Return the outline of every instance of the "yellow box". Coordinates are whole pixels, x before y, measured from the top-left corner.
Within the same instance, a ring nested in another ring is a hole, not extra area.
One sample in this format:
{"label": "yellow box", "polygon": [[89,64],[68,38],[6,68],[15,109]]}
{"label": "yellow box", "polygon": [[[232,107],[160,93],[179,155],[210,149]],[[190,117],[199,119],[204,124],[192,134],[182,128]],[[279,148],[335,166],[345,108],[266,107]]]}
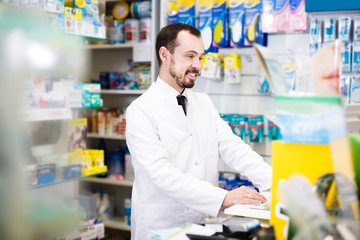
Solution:
{"label": "yellow box", "polygon": [[334,170],[332,162],[330,145],[293,144],[280,141],[272,141],[272,152],[273,182],[271,202],[271,215],[270,224],[275,228],[275,235],[277,240],[286,239],[287,235],[287,227],[284,226],[288,224],[287,219],[281,212],[283,206],[283,201],[281,195],[281,182],[286,181],[294,174],[303,174],[313,184],[320,177],[328,173],[333,173]]}

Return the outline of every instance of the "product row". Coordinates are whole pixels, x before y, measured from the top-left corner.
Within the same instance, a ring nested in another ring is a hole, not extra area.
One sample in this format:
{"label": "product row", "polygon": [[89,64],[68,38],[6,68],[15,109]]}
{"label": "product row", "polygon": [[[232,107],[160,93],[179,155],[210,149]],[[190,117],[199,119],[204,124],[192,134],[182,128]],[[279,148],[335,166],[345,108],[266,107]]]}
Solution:
{"label": "product row", "polygon": [[[234,134],[240,137],[244,141],[261,143],[264,139],[264,132],[265,124],[263,116],[255,115],[246,116],[237,114],[222,114],[221,116],[223,120],[227,122],[230,126]],[[272,121],[268,120],[267,123],[268,136],[269,140],[277,140],[281,139],[280,128],[275,124]]]}
{"label": "product row", "polygon": [[49,76],[38,75],[34,75],[26,79],[25,83],[22,87],[23,93],[23,105],[24,109],[68,108],[83,108],[98,107],[102,106],[101,91],[100,84],[96,84],[77,82],[73,77],[65,78],[53,78]]}
{"label": "product row", "polygon": [[131,90],[148,89],[151,83],[151,67],[150,63],[130,63],[130,66],[128,70],[123,72],[100,72],[100,79],[101,89],[106,89]]}
{"label": "product row", "polygon": [[100,173],[107,171],[107,167],[104,164],[104,152],[101,150],[82,150],[79,148],[74,151],[66,154],[43,156],[35,157],[35,164],[29,165],[27,167],[27,174],[29,181],[29,185],[33,187],[46,185],[54,183],[59,181],[63,181],[67,180]]}
{"label": "product row", "polygon": [[[196,27],[200,30],[204,42],[205,52],[216,52],[217,48],[228,47],[240,47],[249,46],[255,42],[259,44],[266,45],[267,41],[265,33],[268,32],[285,31],[289,30],[300,31],[306,30],[307,26],[307,16],[305,12],[305,0],[292,0],[282,1],[266,0],[262,1],[252,0],[199,0],[199,9],[195,9],[196,5],[195,0],[190,1],[180,0],[175,1],[171,1],[168,6],[168,24],[176,22],[186,23]],[[196,19],[196,12],[198,12],[198,18]]]}
{"label": "product row", "polygon": [[127,180],[128,181],[133,181],[134,179],[134,172],[132,164],[131,157],[130,153],[127,147],[124,148],[118,147],[113,148],[111,151],[107,151],[107,148],[104,139],[100,139],[99,144],[99,149],[103,150],[105,154],[105,163],[108,169],[108,173],[105,175],[111,179],[119,181]]}
{"label": "product row", "polygon": [[347,103],[355,104],[359,104],[360,102],[360,75],[354,76],[348,75],[350,76],[341,76],[340,79],[340,92],[341,96],[345,97]]}
{"label": "product row", "polygon": [[[120,199],[115,197],[115,193],[110,191],[106,188],[101,188],[97,187],[93,188],[89,187],[88,186],[86,195],[90,196],[95,195],[96,199],[96,217],[100,217],[103,220],[107,220],[113,217],[118,217],[123,211],[124,215],[124,221],[129,227],[131,224],[131,198]],[[123,209],[118,209],[120,207]]]}
{"label": "product row", "polygon": [[126,1],[119,1],[112,7],[112,11],[107,13],[105,17],[107,26],[107,36],[109,44],[124,43],[151,42],[151,29],[152,25],[151,14],[151,1],[134,1],[130,4]]}
{"label": "product row", "polygon": [[90,116],[87,117],[88,121],[88,128],[87,128],[89,133],[98,133],[99,135],[118,136],[124,136],[126,127],[126,115],[124,110],[112,108],[110,109],[103,109],[93,110]]}

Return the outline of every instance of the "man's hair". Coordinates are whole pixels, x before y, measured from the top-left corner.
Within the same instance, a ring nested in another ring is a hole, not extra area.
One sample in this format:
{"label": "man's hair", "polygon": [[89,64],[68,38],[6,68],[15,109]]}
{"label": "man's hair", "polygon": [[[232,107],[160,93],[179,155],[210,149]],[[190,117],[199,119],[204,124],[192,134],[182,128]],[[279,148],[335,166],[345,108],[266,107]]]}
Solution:
{"label": "man's hair", "polygon": [[169,50],[171,54],[173,54],[175,49],[179,44],[177,40],[178,33],[181,31],[187,31],[191,34],[195,36],[200,38],[202,36],[201,35],[200,31],[196,28],[190,25],[182,23],[174,23],[166,26],[161,29],[157,36],[155,48],[156,48],[156,51],[157,59],[160,67],[162,62],[159,53],[159,49],[163,46]]}

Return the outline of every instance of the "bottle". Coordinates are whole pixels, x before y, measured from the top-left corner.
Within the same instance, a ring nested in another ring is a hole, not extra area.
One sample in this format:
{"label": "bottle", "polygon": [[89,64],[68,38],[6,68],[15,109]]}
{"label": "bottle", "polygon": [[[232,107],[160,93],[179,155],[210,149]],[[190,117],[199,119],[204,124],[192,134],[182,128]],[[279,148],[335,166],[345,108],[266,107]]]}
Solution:
{"label": "bottle", "polygon": [[129,227],[131,224],[131,199],[129,198],[125,198],[124,201],[124,212],[125,218],[125,222]]}
{"label": "bottle", "polygon": [[128,148],[127,145],[124,151],[124,155],[125,169],[125,179],[129,181],[133,181],[134,179],[134,172],[131,160],[131,156]]}
{"label": "bottle", "polygon": [[98,188],[95,189],[96,203],[96,213],[98,217],[99,215],[99,209],[101,202],[101,196],[100,189]]}
{"label": "bottle", "polygon": [[103,195],[100,206],[99,207],[99,215],[103,220],[111,218],[110,217],[110,209],[111,205],[110,203],[108,191],[109,190],[105,189],[103,191]]}
{"label": "bottle", "polygon": [[111,177],[117,180],[124,180],[125,171],[124,168],[124,153],[118,148],[117,148],[111,152],[110,155],[110,173]]}
{"label": "bottle", "polygon": [[[102,137],[99,142],[98,150],[99,148],[99,150],[103,150],[104,152],[104,165],[106,165],[108,169],[109,172],[109,168],[108,159],[107,152],[106,148],[105,141]],[[106,178],[108,175],[108,173],[105,173],[97,175],[97,177],[104,178]]]}

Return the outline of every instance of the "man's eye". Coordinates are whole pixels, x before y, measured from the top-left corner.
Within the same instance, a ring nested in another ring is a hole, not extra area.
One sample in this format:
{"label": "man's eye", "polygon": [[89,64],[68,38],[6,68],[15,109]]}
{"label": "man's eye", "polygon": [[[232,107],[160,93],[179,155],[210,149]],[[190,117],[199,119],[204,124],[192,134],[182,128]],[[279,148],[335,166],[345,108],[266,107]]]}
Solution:
{"label": "man's eye", "polygon": [[191,59],[195,56],[191,55],[187,55],[186,57],[190,59]]}

